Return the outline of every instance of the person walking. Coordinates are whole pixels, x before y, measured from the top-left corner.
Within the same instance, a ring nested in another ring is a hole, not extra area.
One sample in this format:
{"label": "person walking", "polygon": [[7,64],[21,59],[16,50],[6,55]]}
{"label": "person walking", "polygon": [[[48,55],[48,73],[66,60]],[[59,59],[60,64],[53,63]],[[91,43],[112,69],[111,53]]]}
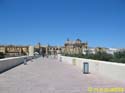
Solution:
{"label": "person walking", "polygon": [[42,53],[43,59],[45,56],[45,50],[43,50]]}

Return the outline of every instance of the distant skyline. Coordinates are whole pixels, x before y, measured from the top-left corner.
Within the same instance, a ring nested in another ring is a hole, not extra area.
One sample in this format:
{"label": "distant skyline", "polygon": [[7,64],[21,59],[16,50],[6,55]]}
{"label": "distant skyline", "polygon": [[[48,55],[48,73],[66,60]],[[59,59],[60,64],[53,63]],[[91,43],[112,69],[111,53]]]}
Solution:
{"label": "distant skyline", "polygon": [[39,42],[44,45],[50,44],[51,45],[60,45],[62,46],[68,38],[72,40],[76,40],[78,38],[82,40],[84,42],[88,42],[90,48],[91,47],[106,47],[121,48],[125,48],[125,1],[123,0],[0,0],[0,44],[6,44],[27,45],[34,45],[38,43]]}

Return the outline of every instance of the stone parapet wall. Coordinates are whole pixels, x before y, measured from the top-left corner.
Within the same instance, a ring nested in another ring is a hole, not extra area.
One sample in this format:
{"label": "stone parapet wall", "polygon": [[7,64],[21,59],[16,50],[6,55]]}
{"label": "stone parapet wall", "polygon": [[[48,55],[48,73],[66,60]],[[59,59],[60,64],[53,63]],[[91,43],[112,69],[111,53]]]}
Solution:
{"label": "stone parapet wall", "polygon": [[12,68],[23,63],[24,62],[24,58],[27,58],[27,60],[30,60],[34,57],[32,56],[23,56],[19,57],[14,57],[2,59],[0,59],[0,73]]}
{"label": "stone parapet wall", "polygon": [[99,74],[105,77],[109,78],[113,80],[117,80],[124,81],[125,79],[125,64],[119,63],[115,63],[103,61],[95,60],[85,59],[72,57],[68,57],[59,55],[58,58],[60,60],[62,61],[60,62],[65,62],[65,63],[74,65],[78,67],[82,72],[83,70],[83,64],[84,62],[88,62],[89,64],[89,69],[91,75],[91,73],[98,74]]}

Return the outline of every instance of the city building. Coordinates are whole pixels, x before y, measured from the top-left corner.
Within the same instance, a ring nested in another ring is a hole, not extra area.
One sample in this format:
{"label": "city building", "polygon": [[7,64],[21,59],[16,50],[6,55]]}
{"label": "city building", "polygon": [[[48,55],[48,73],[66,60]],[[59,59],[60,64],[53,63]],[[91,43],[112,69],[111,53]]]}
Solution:
{"label": "city building", "polygon": [[89,54],[95,54],[96,53],[95,48],[91,47],[89,47],[85,52],[84,50],[84,54],[88,53]]}
{"label": "city building", "polygon": [[47,55],[56,55],[61,53],[62,47],[58,46],[45,45],[41,45],[39,42],[38,44],[34,46],[35,50],[35,52],[40,53],[38,54],[43,54],[43,53]]}
{"label": "city building", "polygon": [[7,46],[3,45],[0,45],[0,53],[1,51],[4,55],[5,54],[6,57],[16,56],[27,55],[28,53],[28,48],[30,47],[26,46],[22,46],[10,45],[5,45]]}
{"label": "city building", "polygon": [[88,48],[87,51],[88,53],[93,54],[97,53],[98,52],[104,52],[108,54],[115,54],[113,53],[117,52],[121,50],[117,48],[107,48],[101,47],[98,47],[94,48]]}
{"label": "city building", "polygon": [[[89,53],[90,54],[94,54],[98,52],[105,52],[109,54],[113,54],[118,51],[122,51],[124,50],[125,52],[125,49],[109,48],[102,47],[98,47],[92,48],[94,47],[88,47],[88,43],[87,42],[83,42],[79,39],[76,39],[75,41],[67,39],[67,40],[64,44],[64,46],[59,46],[43,45],[39,44],[41,43],[36,44],[33,48],[34,56],[35,54],[38,55],[40,54],[41,56],[42,54],[49,55],[66,54],[85,54]],[[9,45],[0,45],[0,53],[1,51],[4,55],[5,54],[6,57],[17,56],[28,55],[29,53],[29,46],[25,46]]]}
{"label": "city building", "polygon": [[67,40],[64,45],[63,53],[68,54],[83,54],[83,49],[85,51],[88,47],[88,43],[87,42],[83,42],[79,39],[78,39],[75,41],[74,41],[67,39]]}
{"label": "city building", "polygon": [[107,49],[109,48],[100,47],[96,47],[95,49],[95,53],[100,52],[107,52]]}
{"label": "city building", "polygon": [[1,45],[0,48],[0,52],[4,54],[6,53],[6,49],[4,45]]}
{"label": "city building", "polygon": [[107,48],[106,53],[110,54],[114,54],[114,53],[119,51],[119,49],[115,48]]}

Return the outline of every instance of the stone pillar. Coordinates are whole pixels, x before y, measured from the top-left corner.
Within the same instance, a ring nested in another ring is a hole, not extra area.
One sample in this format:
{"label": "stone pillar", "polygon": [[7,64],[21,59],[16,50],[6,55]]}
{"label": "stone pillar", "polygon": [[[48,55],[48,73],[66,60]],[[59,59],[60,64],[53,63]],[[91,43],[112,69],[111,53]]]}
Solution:
{"label": "stone pillar", "polygon": [[29,56],[34,56],[34,47],[33,46],[29,46]]}

